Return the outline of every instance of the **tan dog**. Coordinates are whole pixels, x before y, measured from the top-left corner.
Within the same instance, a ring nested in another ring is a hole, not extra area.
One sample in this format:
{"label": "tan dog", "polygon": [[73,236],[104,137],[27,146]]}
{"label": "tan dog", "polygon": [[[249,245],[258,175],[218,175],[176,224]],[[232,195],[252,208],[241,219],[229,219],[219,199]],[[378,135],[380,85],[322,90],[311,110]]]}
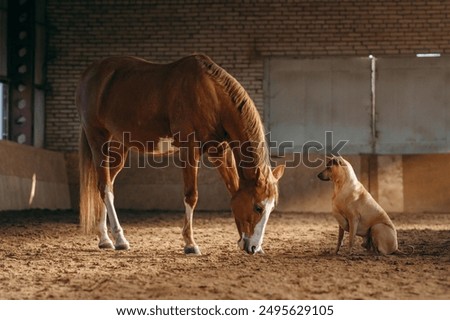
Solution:
{"label": "tan dog", "polygon": [[356,234],[365,239],[363,246],[368,250],[373,250],[374,252],[386,255],[398,252],[397,232],[393,223],[385,211],[373,198],[370,194],[358,180],[350,163],[341,157],[334,157],[327,163],[327,168],[318,174],[318,178],[324,181],[334,181],[334,193],[332,199],[332,213],[339,224],[339,233],[336,254],[338,253],[343,243],[344,230],[349,232],[349,253],[351,254]]}

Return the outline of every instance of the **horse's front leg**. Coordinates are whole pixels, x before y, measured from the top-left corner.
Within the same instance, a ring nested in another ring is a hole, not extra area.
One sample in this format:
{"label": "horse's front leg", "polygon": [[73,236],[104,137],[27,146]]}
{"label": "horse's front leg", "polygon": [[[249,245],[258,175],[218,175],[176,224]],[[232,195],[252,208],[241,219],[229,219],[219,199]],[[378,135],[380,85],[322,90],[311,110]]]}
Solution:
{"label": "horse's front leg", "polygon": [[201,255],[201,252],[197,244],[195,243],[193,233],[193,216],[194,210],[197,204],[198,196],[197,181],[198,167],[200,154],[200,150],[192,146],[181,150],[180,154],[183,166],[184,190],[185,217],[184,221],[184,225],[182,233],[185,242],[184,253],[189,254]]}
{"label": "horse's front leg", "polygon": [[114,249],[114,245],[110,238],[109,238],[107,226],[107,213],[106,206],[103,206],[98,228],[99,236],[99,243],[98,245],[100,249]]}

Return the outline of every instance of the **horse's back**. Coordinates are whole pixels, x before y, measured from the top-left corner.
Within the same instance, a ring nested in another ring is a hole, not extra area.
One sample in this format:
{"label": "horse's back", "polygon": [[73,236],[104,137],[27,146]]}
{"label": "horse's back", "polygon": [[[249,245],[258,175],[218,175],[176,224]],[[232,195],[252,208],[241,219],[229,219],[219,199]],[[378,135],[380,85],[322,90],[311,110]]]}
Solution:
{"label": "horse's back", "polygon": [[202,54],[194,54],[182,58],[173,62],[165,64],[161,63],[154,63],[141,58],[130,56],[115,56],[107,57],[92,63],[85,71],[82,76],[82,81],[93,76],[101,77],[106,75],[111,72],[120,72],[132,74],[132,73],[159,72],[169,72],[178,69],[199,69],[198,59],[213,62],[210,58]]}
{"label": "horse's back", "polygon": [[190,132],[195,131],[203,132],[207,127],[209,131],[216,131],[219,126],[219,106],[216,87],[208,74],[204,71],[204,62],[213,63],[206,55],[194,54],[167,64],[156,64],[139,58],[129,57],[109,57],[95,62],[88,67],[81,79],[77,93],[77,104],[83,123],[85,127],[103,127],[114,136],[126,131],[135,132],[135,136],[143,136],[150,133],[151,138],[167,136],[180,131]]}
{"label": "horse's back", "polygon": [[[88,66],[82,75],[78,85],[76,96],[77,105],[80,110],[106,107],[117,102],[121,102],[121,99],[134,101],[137,99],[148,99],[148,94],[151,94],[152,98],[158,98],[172,88],[176,88],[180,82],[189,83],[194,83],[196,79],[181,79],[189,77],[193,78],[201,76],[201,69],[194,54],[180,59],[174,62],[166,64],[153,63],[143,59],[129,56],[114,56],[105,58],[97,61]],[[137,101],[135,103],[139,104],[141,102]]]}

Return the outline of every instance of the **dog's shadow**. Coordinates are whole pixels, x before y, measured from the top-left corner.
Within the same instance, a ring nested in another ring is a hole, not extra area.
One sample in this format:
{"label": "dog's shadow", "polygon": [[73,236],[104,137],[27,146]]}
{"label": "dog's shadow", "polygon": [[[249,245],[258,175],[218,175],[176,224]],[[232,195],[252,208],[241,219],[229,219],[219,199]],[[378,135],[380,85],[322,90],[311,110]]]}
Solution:
{"label": "dog's shadow", "polygon": [[397,230],[398,234],[399,249],[404,252],[408,252],[408,247],[411,246],[415,249],[411,255],[416,256],[428,256],[445,257],[450,258],[450,230],[446,230],[420,229],[412,229],[402,230],[401,228]]}
{"label": "dog's shadow", "polygon": [[365,249],[361,246],[362,240],[359,236],[356,240],[351,254],[348,253],[348,237],[347,232],[344,238],[344,243],[337,255],[335,252],[335,247],[323,248],[317,256],[327,258],[348,259],[353,261],[371,258],[396,257],[441,257],[450,259],[450,230],[416,229],[406,229],[408,230],[397,229],[398,235],[398,242],[399,252],[388,256],[384,256]]}

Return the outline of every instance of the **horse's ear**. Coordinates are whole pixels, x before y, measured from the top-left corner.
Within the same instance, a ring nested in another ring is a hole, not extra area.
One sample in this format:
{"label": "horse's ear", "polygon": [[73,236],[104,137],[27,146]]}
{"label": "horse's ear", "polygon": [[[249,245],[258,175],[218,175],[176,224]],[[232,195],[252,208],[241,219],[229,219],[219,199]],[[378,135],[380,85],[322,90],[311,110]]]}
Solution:
{"label": "horse's ear", "polygon": [[283,164],[284,165],[279,165],[274,169],[272,173],[273,173],[273,175],[277,181],[283,176],[285,169],[285,165]]}
{"label": "horse's ear", "polygon": [[255,180],[256,186],[262,186],[263,184],[263,177],[261,173],[261,171],[259,167],[258,166],[255,170]]}
{"label": "horse's ear", "polygon": [[260,180],[261,176],[261,171],[259,167],[258,166],[255,170],[255,180]]}

